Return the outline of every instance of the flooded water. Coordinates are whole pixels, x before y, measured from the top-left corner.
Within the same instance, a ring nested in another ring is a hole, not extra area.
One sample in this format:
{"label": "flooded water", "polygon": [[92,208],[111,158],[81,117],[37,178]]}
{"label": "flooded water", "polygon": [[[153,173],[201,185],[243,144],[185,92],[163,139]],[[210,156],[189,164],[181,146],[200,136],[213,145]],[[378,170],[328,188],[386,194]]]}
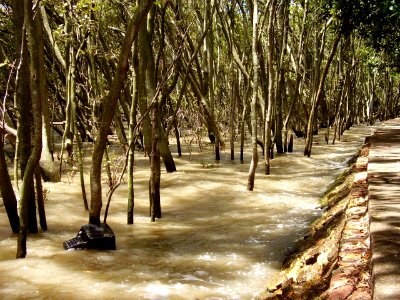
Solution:
{"label": "flooded water", "polygon": [[79,176],[73,177],[72,182],[68,176],[64,176],[61,183],[53,184],[46,183],[47,194],[46,209],[49,230],[37,235],[30,235],[28,241],[28,255],[26,259],[14,260],[16,249],[16,235],[11,235],[4,207],[0,207],[0,299],[7,299],[181,299],[250,299],[264,288],[267,279],[280,268],[282,260],[298,238],[305,233],[310,222],[319,216],[318,199],[327,187],[344,168],[348,160],[362,144],[365,137],[373,132],[374,127],[357,126],[346,132],[341,141],[333,145],[325,145],[323,135],[316,136],[311,159],[303,156],[303,139],[295,139],[295,152],[277,157],[272,162],[272,176],[263,175],[262,163],[258,166],[254,192],[246,192],[247,176],[250,159],[250,148],[246,153],[244,164],[230,161],[230,151],[223,152],[221,163],[213,161],[212,149],[209,145],[200,152],[194,146],[189,156],[187,145],[183,147],[183,158],[175,158],[178,172],[170,174],[163,172],[161,195],[163,218],[151,223],[148,216],[148,160],[141,154],[136,155],[137,163],[135,185],[135,225],[126,226],[126,184],[122,185],[114,195],[109,214],[108,223],[116,235],[117,251],[63,251],[63,242],[75,236],[81,225],[87,223],[88,217],[84,210],[80,195]]}

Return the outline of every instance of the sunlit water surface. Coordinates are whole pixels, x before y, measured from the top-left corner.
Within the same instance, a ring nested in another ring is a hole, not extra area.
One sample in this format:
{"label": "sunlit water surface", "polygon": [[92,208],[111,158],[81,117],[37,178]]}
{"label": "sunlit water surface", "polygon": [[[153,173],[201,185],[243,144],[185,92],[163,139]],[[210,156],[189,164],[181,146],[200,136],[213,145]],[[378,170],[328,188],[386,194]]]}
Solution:
{"label": "sunlit water surface", "polygon": [[117,251],[64,251],[62,243],[76,235],[81,225],[87,222],[88,216],[84,210],[80,195],[79,178],[64,176],[61,183],[53,184],[46,183],[47,195],[46,209],[49,231],[29,236],[27,259],[14,260],[16,249],[16,236],[10,233],[4,207],[0,207],[0,299],[7,299],[244,299],[250,299],[264,288],[268,278],[280,268],[282,260],[297,240],[307,231],[307,226],[322,212],[318,207],[318,200],[326,188],[345,167],[348,160],[362,144],[365,137],[373,132],[374,127],[357,126],[351,129],[334,145],[326,145],[322,134],[315,137],[311,159],[302,156],[304,139],[295,139],[295,152],[275,158],[272,162],[271,176],[265,176],[261,161],[258,168],[253,192],[245,191],[251,151],[247,148],[244,165],[237,160],[230,162],[230,151],[223,152],[221,162],[216,163],[213,158],[211,146],[204,146],[201,153],[194,145],[190,154],[188,146],[183,146],[183,158],[174,158],[179,172],[168,174],[163,171],[161,195],[163,218],[151,223],[148,216],[148,160],[141,154],[136,154],[135,207],[135,225],[126,226],[126,184],[122,185],[116,192],[111,205],[108,221],[116,236]]}

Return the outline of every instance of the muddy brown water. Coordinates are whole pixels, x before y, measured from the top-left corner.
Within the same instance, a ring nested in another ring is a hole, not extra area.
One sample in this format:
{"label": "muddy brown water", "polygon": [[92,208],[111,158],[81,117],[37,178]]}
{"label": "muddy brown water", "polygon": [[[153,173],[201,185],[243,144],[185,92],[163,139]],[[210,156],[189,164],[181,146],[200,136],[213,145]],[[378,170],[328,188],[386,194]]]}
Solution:
{"label": "muddy brown water", "polygon": [[[163,218],[151,224],[148,214],[148,158],[136,153],[135,188],[135,225],[126,226],[126,183],[122,184],[113,197],[108,222],[116,235],[117,251],[97,251],[93,250],[63,251],[63,242],[75,236],[81,225],[87,223],[88,215],[84,210],[80,194],[79,176],[64,176],[61,183],[44,183],[47,192],[46,211],[49,230],[29,237],[27,259],[15,260],[17,235],[11,235],[4,207],[0,207],[0,299],[239,299],[250,299],[264,288],[267,279],[278,270],[285,255],[306,231],[310,223],[321,214],[317,201],[328,186],[345,167],[348,160],[363,143],[365,136],[370,135],[375,127],[355,126],[333,145],[325,145],[323,134],[316,136],[311,158],[302,156],[304,139],[295,139],[295,152],[277,157],[272,162],[271,176],[263,175],[262,161],[258,166],[254,192],[245,191],[251,151],[247,148],[244,163],[230,161],[230,151],[223,152],[221,162],[215,163],[210,145],[202,147],[202,151],[194,144],[189,154],[189,147],[183,146],[183,158],[174,157],[178,171],[171,174],[162,171],[161,195]],[[86,184],[89,193],[89,183],[87,175]],[[111,153],[112,160],[119,155]]]}

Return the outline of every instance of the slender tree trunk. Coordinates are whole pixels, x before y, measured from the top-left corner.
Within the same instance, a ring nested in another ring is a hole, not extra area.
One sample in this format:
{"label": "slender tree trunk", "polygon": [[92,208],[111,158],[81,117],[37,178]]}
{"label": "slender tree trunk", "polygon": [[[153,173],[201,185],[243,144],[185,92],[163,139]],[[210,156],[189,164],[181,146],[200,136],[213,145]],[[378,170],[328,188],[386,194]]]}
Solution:
{"label": "slender tree trunk", "polygon": [[[301,94],[299,90],[301,85],[301,77],[302,79],[301,70],[301,66],[303,58],[303,53],[305,33],[305,27],[307,19],[308,11],[308,0],[305,0],[304,4],[303,21],[302,19],[301,30],[300,39],[299,39],[297,55],[295,65],[296,75],[296,79],[294,87],[292,94],[292,102],[288,113],[284,122],[283,131],[284,129],[284,141],[285,143],[284,150],[286,153],[286,147],[289,123],[291,119],[293,111],[297,102],[299,95]],[[291,137],[291,141],[293,141],[293,137]],[[288,152],[292,152],[289,149]]]}
{"label": "slender tree trunk", "polygon": [[137,36],[140,26],[145,23],[146,17],[153,4],[154,0],[148,0],[146,5],[140,12],[136,11],[129,23],[122,46],[119,57],[117,71],[111,85],[110,90],[107,96],[104,100],[103,113],[101,121],[93,151],[91,168],[90,172],[91,202],[89,216],[89,224],[100,224],[100,216],[102,204],[101,173],[101,168],[102,160],[107,140],[107,134],[111,124],[117,102],[127,74],[128,68],[128,61],[131,48],[133,42]]}
{"label": "slender tree trunk", "polygon": [[180,133],[178,127],[177,122],[175,119],[174,126],[175,135],[176,139],[177,147],[178,156],[181,157],[182,155],[181,148],[180,137]]}
{"label": "slender tree trunk", "polygon": [[41,2],[40,5],[40,11],[42,18],[43,22],[43,26],[45,30],[48,39],[53,49],[53,51],[59,63],[60,63],[64,70],[66,69],[66,63],[58,46],[53,37],[53,36],[48,20],[46,11],[44,6]]}
{"label": "slender tree trunk", "polygon": [[[31,103],[30,76],[29,55],[27,38],[24,29],[24,0],[17,0],[12,2],[13,6],[13,12],[16,36],[16,47],[19,58],[16,77],[16,81],[15,104],[17,116],[17,134],[16,151],[14,163],[14,177],[18,187],[18,178],[23,178],[27,163],[31,153],[31,146],[32,142],[31,137],[31,128],[32,122],[31,113],[32,101]],[[34,193],[33,179],[27,181],[30,181],[25,183],[25,188],[30,187],[26,197],[30,197],[27,203],[30,203],[34,207],[35,200]],[[35,210],[31,217],[32,226],[30,226],[30,230],[35,231],[34,224],[36,216]],[[28,219],[26,219],[25,225],[28,226]]]}
{"label": "slender tree trunk", "polygon": [[269,79],[268,92],[268,106],[266,114],[265,138],[266,136],[264,161],[265,167],[265,174],[268,175],[270,174],[270,165],[271,151],[273,151],[272,144],[271,134],[272,128],[272,116],[273,104],[275,97],[275,73],[273,61],[274,61],[274,24],[275,12],[276,4],[276,0],[272,0],[270,4],[270,8],[268,26],[268,75]]}
{"label": "slender tree trunk", "polygon": [[82,141],[81,137],[77,128],[75,128],[75,135],[77,143],[78,152],[77,154],[79,167],[80,181],[82,197],[83,202],[85,210],[89,210],[88,202],[86,192],[84,176],[83,159],[83,148]]}
{"label": "slender tree trunk", "polygon": [[285,72],[287,71],[286,48],[287,50],[287,40],[289,24],[289,1],[285,0],[282,4],[280,13],[280,17],[282,30],[282,35],[280,49],[279,67],[277,71],[278,78],[276,98],[276,113],[275,138],[277,153],[283,154],[284,152],[282,141],[283,125],[283,104],[286,100],[285,81]]}
{"label": "slender tree trunk", "polygon": [[249,171],[247,187],[247,191],[253,191],[254,187],[255,178],[255,174],[258,163],[257,135],[257,105],[258,83],[258,71],[259,65],[257,53],[258,22],[258,0],[254,1],[253,16],[253,28],[252,47],[252,51],[253,73],[254,71],[253,80],[253,86],[251,106],[251,116],[252,138],[252,159]]}
{"label": "slender tree trunk", "polygon": [[127,148],[128,143],[124,128],[124,126],[121,119],[121,114],[119,110],[118,103],[114,114],[113,121],[115,129],[118,139],[119,142],[123,147],[125,151]]}
{"label": "slender tree trunk", "polygon": [[375,71],[373,74],[369,76],[368,83],[369,99],[367,109],[367,116],[369,124],[371,125],[375,123],[373,112],[374,101],[375,97],[376,77]]}
{"label": "slender tree trunk", "polygon": [[[160,141],[162,140],[160,136],[162,131],[160,124],[161,124],[158,114],[159,114],[159,107],[158,103],[151,108],[150,116],[151,130],[151,146],[149,155],[150,159],[151,170],[149,182],[149,195],[150,213],[151,221],[154,222],[156,218],[161,218],[160,191],[160,161]],[[155,13],[154,9],[150,11],[147,22],[147,27],[142,27],[142,34],[140,42],[140,51],[145,53],[141,53],[146,60],[146,81],[147,101],[151,102],[155,101],[157,85],[156,80],[155,65],[152,48],[151,38],[152,38]]]}
{"label": "slender tree trunk", "polygon": [[136,117],[138,106],[138,77],[139,71],[138,48],[138,44],[136,40],[133,44],[132,63],[133,63],[132,86],[132,101],[130,109],[129,120],[128,140],[130,145],[128,157],[128,168],[127,172],[128,180],[128,195],[127,218],[127,224],[134,224],[134,208],[135,204],[134,197],[134,155],[135,145],[133,144],[135,139],[135,134],[134,129],[136,125]]}
{"label": "slender tree trunk", "polygon": [[157,125],[158,113],[158,109],[157,105],[154,105],[151,110],[152,132],[152,137],[151,160],[151,174],[149,182],[150,209],[150,213],[151,221],[154,222],[156,218],[161,218],[161,212],[160,189],[161,174],[160,165],[160,153],[158,144],[159,138],[159,130]]}
{"label": "slender tree trunk", "polygon": [[[214,53],[214,34],[213,27],[212,24],[207,33],[205,44],[206,55],[207,67],[207,78],[204,79],[208,81],[208,98],[209,100],[211,117],[215,120],[216,119],[215,104],[215,94],[214,87],[215,83],[215,79],[214,60],[215,62]],[[206,0],[206,11],[204,21],[204,31],[208,31],[207,30],[208,21],[213,23],[214,18],[213,13],[214,0]],[[215,139],[215,158],[218,162],[220,159],[220,140],[218,134],[214,133]]]}
{"label": "slender tree trunk", "polygon": [[231,155],[230,153],[231,160],[234,160],[235,146],[234,148],[235,134],[235,118],[236,100],[239,96],[236,77],[235,78],[235,73],[236,72],[232,71],[232,85],[231,89],[232,89],[230,105],[231,106],[230,110],[229,123],[230,139],[230,143]]}
{"label": "slender tree trunk", "polygon": [[72,20],[72,4],[73,3],[69,2],[69,8],[64,17],[65,19],[65,31],[69,36],[66,47],[67,51],[66,68],[66,84],[65,82],[66,90],[66,94],[65,123],[64,132],[62,138],[61,148],[60,155],[60,176],[62,173],[62,166],[64,155],[64,151],[67,150],[68,154],[68,158],[72,156],[73,147],[74,131],[75,130],[74,121],[75,116],[74,113],[76,85],[75,77],[76,73],[76,58],[74,46],[72,42],[72,36],[73,36],[71,20]]}
{"label": "slender tree trunk", "polygon": [[[40,159],[42,143],[42,107],[43,99],[42,90],[40,81],[42,72],[40,63],[41,59],[39,57],[40,53],[44,53],[39,48],[44,46],[39,44],[40,38],[38,38],[42,24],[39,13],[33,13],[32,8],[33,4],[31,0],[24,0],[24,26],[27,37],[30,56],[30,86],[32,94],[33,133],[33,149],[25,169],[20,197],[20,232],[18,240],[16,258],[25,258],[27,251],[26,246],[29,211],[29,202],[33,178]],[[34,212],[36,218],[36,209]]]}
{"label": "slender tree trunk", "polygon": [[[50,109],[48,101],[47,90],[47,86],[46,75],[43,68],[40,68],[42,72],[41,77],[41,87],[43,95],[42,100],[43,100],[42,107],[42,150],[40,162],[40,167],[42,174],[42,176],[45,181],[56,182],[60,182],[60,174],[54,161],[53,156],[54,151],[51,137],[52,135],[50,117]],[[40,45],[44,45],[43,30],[45,26],[41,26],[36,30],[40,31],[38,35],[38,41]],[[40,51],[43,52],[39,54],[40,66],[45,66],[46,62],[45,60],[44,47],[40,47]],[[44,24],[43,18],[47,16],[45,12],[43,14],[44,9],[43,4],[39,2],[40,15],[37,17],[42,20],[42,24]]]}
{"label": "slender tree trunk", "polygon": [[45,209],[44,199],[42,182],[42,178],[41,173],[39,168],[37,168],[35,172],[35,178],[36,196],[38,209],[39,221],[40,226],[43,231],[47,230],[47,223]]}
{"label": "slender tree trunk", "polygon": [[309,117],[307,129],[306,146],[305,145],[304,155],[310,157],[311,153],[312,144],[313,138],[313,130],[317,108],[322,98],[323,91],[325,80],[327,76],[330,66],[335,54],[341,37],[341,33],[338,33],[335,38],[330,54],[327,61],[322,75],[320,79],[317,91],[313,101],[312,106]]}
{"label": "slender tree trunk", "polygon": [[[140,30],[138,39],[139,57],[138,80],[138,87],[137,85],[138,93],[138,103],[141,116],[145,114],[148,108],[148,99],[146,89],[146,80],[147,58],[146,50],[147,38],[147,29],[144,25]],[[151,129],[150,116],[146,115],[143,120],[142,125],[142,130],[144,141],[144,152],[149,154],[151,147]]]}
{"label": "slender tree trunk", "polygon": [[17,201],[12,185],[10,177],[8,171],[5,157],[4,152],[4,138],[3,134],[0,138],[0,189],[1,195],[3,199],[3,203],[8,217],[11,228],[13,233],[19,233],[19,219],[17,205]]}
{"label": "slender tree trunk", "polygon": [[245,133],[245,120],[247,113],[246,105],[245,104],[242,114],[240,124],[240,162],[243,163],[244,163],[244,151]]}

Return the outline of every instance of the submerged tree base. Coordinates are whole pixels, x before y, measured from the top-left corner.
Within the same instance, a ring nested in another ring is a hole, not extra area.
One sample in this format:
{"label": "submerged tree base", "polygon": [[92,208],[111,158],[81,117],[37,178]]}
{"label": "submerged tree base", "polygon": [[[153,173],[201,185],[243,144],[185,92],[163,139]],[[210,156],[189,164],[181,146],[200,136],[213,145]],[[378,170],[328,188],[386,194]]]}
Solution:
{"label": "submerged tree base", "polygon": [[368,188],[366,181],[367,177],[367,167],[368,145],[364,145],[357,156],[357,160],[352,162],[348,169],[344,171],[321,199],[321,203],[325,210],[321,217],[312,224],[309,234],[305,236],[303,240],[299,241],[297,248],[287,259],[281,271],[268,282],[266,290],[259,295],[257,299],[309,299],[313,298],[332,299],[347,292],[346,297],[352,295],[365,296],[371,298],[370,271],[369,227],[368,202],[367,194]]}

